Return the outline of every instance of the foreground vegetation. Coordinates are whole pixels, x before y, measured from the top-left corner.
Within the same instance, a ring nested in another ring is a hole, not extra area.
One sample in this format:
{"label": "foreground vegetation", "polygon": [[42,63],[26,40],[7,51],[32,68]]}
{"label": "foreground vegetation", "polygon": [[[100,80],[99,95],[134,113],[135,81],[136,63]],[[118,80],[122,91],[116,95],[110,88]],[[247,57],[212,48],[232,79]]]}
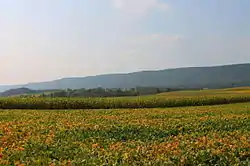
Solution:
{"label": "foreground vegetation", "polygon": [[40,110],[0,110],[0,165],[111,165],[216,165],[250,165],[250,104],[248,103],[218,106],[189,107],[177,108],[133,109],[105,110],[57,110],[52,111]]}

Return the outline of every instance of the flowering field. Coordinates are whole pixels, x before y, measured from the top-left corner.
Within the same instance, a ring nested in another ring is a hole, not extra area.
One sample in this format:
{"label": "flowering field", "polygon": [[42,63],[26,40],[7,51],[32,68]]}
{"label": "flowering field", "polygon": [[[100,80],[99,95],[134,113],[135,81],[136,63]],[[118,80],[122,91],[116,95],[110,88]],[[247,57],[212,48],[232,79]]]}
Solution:
{"label": "flowering field", "polygon": [[234,104],[214,106],[171,108],[133,109],[89,110],[0,110],[0,165],[76,165],[200,165],[250,165],[250,103],[242,103],[240,104]]}

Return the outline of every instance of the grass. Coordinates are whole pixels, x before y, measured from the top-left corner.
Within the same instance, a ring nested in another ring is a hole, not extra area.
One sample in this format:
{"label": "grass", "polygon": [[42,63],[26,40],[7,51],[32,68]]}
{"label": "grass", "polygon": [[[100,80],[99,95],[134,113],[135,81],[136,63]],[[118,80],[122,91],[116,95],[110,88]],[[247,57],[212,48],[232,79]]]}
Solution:
{"label": "grass", "polygon": [[240,104],[234,104],[214,106],[171,108],[137,109],[89,110],[0,110],[0,165],[91,165],[200,165],[250,165],[250,103],[242,103]]}

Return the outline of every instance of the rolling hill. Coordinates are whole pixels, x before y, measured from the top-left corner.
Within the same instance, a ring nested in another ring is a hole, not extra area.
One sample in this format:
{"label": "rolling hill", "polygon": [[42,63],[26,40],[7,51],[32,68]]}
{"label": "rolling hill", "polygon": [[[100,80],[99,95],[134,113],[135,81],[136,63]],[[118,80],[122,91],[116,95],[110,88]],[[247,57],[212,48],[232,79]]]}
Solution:
{"label": "rolling hill", "polygon": [[16,88],[18,89],[13,89],[7,90],[4,92],[0,93],[1,98],[2,97],[13,96],[17,95],[32,94],[37,93],[37,91],[26,88]]}
{"label": "rolling hill", "polygon": [[10,89],[19,88],[23,87],[35,90],[54,89],[64,89],[69,88],[73,89],[102,87],[105,88],[133,88],[137,86],[163,87],[176,88],[220,88],[236,86],[250,86],[250,63],[246,64],[239,64],[219,66],[205,67],[194,67],[171,69],[162,70],[154,71],[144,71],[125,74],[112,74],[93,76],[73,78],[65,78],[57,80],[46,82],[34,83],[30,83],[25,85],[5,86],[0,86],[0,92]]}

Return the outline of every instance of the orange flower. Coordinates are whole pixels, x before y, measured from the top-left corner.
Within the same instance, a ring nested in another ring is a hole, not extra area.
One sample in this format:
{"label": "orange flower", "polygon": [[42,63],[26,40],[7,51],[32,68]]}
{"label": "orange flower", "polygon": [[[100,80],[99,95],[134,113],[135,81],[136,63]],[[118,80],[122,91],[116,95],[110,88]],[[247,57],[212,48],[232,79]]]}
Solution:
{"label": "orange flower", "polygon": [[18,147],[17,149],[20,151],[26,150],[22,147]]}
{"label": "orange flower", "polygon": [[68,166],[71,166],[71,161],[69,159],[68,164]]}
{"label": "orange flower", "polygon": [[100,145],[98,144],[94,144],[93,143],[92,148],[96,148]]}

